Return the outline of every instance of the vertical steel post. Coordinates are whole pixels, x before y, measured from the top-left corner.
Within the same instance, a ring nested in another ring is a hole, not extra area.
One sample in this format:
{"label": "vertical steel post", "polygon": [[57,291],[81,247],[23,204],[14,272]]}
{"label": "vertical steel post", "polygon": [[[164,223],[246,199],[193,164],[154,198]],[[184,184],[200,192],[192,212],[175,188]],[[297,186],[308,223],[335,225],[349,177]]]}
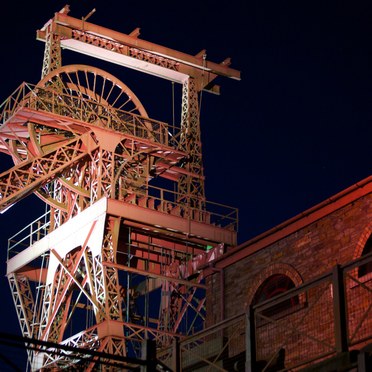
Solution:
{"label": "vertical steel post", "polygon": [[245,370],[248,372],[255,372],[256,354],[256,345],[255,332],[254,311],[252,305],[249,305],[248,311],[246,313],[246,357]]}
{"label": "vertical steel post", "polygon": [[49,73],[54,70],[62,66],[61,57],[60,37],[55,31],[55,27],[56,27],[54,22],[50,22],[46,28],[46,38],[44,54],[41,78],[44,78]]}
{"label": "vertical steel post", "polygon": [[335,339],[336,347],[336,351],[339,353],[348,351],[347,327],[346,318],[345,296],[344,287],[343,276],[343,272],[340,265],[336,265],[333,269],[333,276],[332,280],[333,290],[333,300],[334,322]]}
{"label": "vertical steel post", "polygon": [[156,344],[154,340],[151,340],[147,339],[142,342],[142,359],[147,361],[146,366],[141,366],[141,372],[155,372],[156,370]]}
{"label": "vertical steel post", "polygon": [[364,351],[362,351],[358,354],[357,361],[357,371],[362,372],[367,372],[369,369],[368,364],[368,353]]}
{"label": "vertical steel post", "polygon": [[[180,143],[180,149],[187,152],[188,157],[184,166],[190,174],[182,176],[178,182],[179,202],[183,202],[189,207],[201,210],[205,208],[204,202],[205,196],[201,145],[200,118],[198,96],[198,91],[196,87],[195,79],[190,77],[183,85],[182,96],[181,134]],[[191,173],[197,176],[192,176]]]}
{"label": "vertical steel post", "polygon": [[180,342],[179,337],[175,337],[173,340],[173,353],[172,368],[174,372],[180,372],[181,370],[181,361]]}

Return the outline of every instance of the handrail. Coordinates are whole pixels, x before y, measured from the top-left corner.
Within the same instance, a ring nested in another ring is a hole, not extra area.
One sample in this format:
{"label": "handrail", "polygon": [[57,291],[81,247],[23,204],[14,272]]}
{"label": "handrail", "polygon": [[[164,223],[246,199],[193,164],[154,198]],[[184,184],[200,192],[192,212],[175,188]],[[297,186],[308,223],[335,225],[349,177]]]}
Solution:
{"label": "handrail", "polygon": [[[222,204],[206,201],[205,203],[206,207],[203,211],[177,202],[177,193],[173,191],[158,187],[149,185],[143,194],[136,192],[128,193],[124,200],[125,201],[147,208],[154,209],[160,212],[176,215],[195,221],[211,224],[224,228],[229,228],[236,232],[238,224],[238,209]],[[30,223],[8,239],[8,260],[13,257],[21,251],[27,248],[42,238],[48,233],[50,226],[50,212],[48,211]]]}
{"label": "handrail", "polygon": [[40,87],[29,83],[23,82],[0,106],[0,129],[20,108],[28,108],[69,117],[90,125],[103,127],[142,138],[149,139],[154,142],[179,148],[180,129],[161,121],[144,117],[134,113],[118,109],[109,105],[100,103],[84,97],[62,93],[49,88]]}
{"label": "handrail", "polygon": [[200,200],[200,205],[205,204],[204,208],[191,207],[183,203],[178,202],[179,194],[174,191],[151,185],[148,185],[146,189],[133,190],[125,196],[124,201],[125,201],[147,208],[154,209],[161,212],[176,215],[196,221],[211,224],[225,228],[230,228],[234,231],[237,231],[238,225],[238,208],[231,207],[223,204],[204,200]]}
{"label": "handrail", "polygon": [[45,236],[46,236],[49,230],[50,222],[50,212],[49,210],[27,225],[8,239],[8,243],[7,260],[8,260],[23,250],[27,248]]}
{"label": "handrail", "polygon": [[[270,326],[270,331],[274,340],[276,334],[283,334],[283,327],[299,334],[319,346],[319,350],[314,347],[314,353],[310,358],[305,352],[302,358],[296,358],[289,353],[286,363],[288,370],[296,369],[314,362],[318,362],[327,356],[347,351],[353,346],[372,340],[369,332],[363,334],[361,330],[363,323],[367,330],[371,321],[367,319],[370,312],[370,304],[359,300],[367,295],[371,296],[371,289],[363,283],[371,278],[360,277],[357,268],[372,262],[372,252],[341,265],[337,265],[330,270],[298,286],[259,303],[250,305],[249,310],[250,323],[248,327],[252,333],[252,341],[248,348],[253,356],[250,362],[254,364],[258,353],[256,349],[257,337],[260,333],[260,328],[265,327],[262,332],[264,345],[261,349],[272,343],[272,339],[264,339],[265,332]],[[266,311],[297,297],[299,302],[281,313],[276,312],[266,316]],[[321,325],[318,321],[322,315],[321,311],[327,312],[327,319],[328,335],[325,329],[325,324]],[[277,352],[276,345],[270,351],[274,356]],[[295,352],[300,353],[302,349],[298,348]],[[307,328],[302,325],[307,324]]]}

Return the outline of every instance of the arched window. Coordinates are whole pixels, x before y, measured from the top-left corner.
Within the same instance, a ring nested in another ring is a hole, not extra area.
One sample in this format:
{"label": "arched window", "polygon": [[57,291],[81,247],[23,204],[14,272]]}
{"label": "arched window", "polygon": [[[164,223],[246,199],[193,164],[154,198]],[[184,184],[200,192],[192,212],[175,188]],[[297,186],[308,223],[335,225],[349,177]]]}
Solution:
{"label": "arched window", "polygon": [[[253,305],[257,304],[272,298],[291,289],[295,287],[294,283],[288,276],[281,274],[274,274],[265,280],[258,289],[253,299],[252,304]],[[265,316],[270,317],[278,315],[290,309],[299,304],[299,299],[297,295],[296,295],[288,299],[281,301],[266,309],[261,313]]]}
{"label": "arched window", "polygon": [[[358,276],[359,278],[364,276],[370,273],[372,273],[372,261],[360,266],[358,270]],[[366,255],[371,252],[372,252],[372,234],[371,234],[366,243],[363,250],[362,255],[362,256]]]}

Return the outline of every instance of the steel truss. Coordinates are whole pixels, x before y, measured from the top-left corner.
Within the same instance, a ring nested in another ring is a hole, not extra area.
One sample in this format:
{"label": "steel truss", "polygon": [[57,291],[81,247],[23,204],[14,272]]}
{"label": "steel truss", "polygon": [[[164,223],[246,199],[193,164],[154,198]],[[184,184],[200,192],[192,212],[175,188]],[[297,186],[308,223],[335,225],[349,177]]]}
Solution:
{"label": "steel truss", "polygon": [[[126,36],[104,28],[97,33],[94,26],[85,22],[82,29],[75,26],[78,20],[67,16],[68,8],[64,8],[38,32],[38,38],[46,42],[41,81],[36,85],[24,83],[0,106],[0,151],[12,156],[15,166],[0,175],[0,209],[4,210],[25,196],[34,193],[50,206],[49,221],[39,229],[48,234],[31,240],[29,248],[16,243],[17,249],[9,246],[7,274],[23,336],[74,347],[87,348],[104,353],[139,358],[144,340],[154,340],[159,348],[169,347],[175,338],[191,335],[202,327],[205,316],[205,285],[200,267],[224,252],[225,247],[236,244],[237,211],[233,208],[207,202],[205,198],[199,118],[198,92],[208,86],[217,75],[239,78],[236,71],[228,68],[226,62],[220,65],[211,63],[207,72],[207,60],[169,50],[170,56],[164,55],[164,47],[138,43],[136,49],[127,42],[138,36],[136,32]],[[145,60],[149,73],[154,73],[153,67],[162,77],[181,82],[183,86],[181,123],[177,127],[149,118],[143,105],[132,91],[114,76],[98,68],[81,65],[61,66],[61,45],[68,41],[94,46],[94,52],[116,53],[130,60]],[[65,367],[77,361],[36,349],[28,354],[33,369]],[[91,359],[87,370],[95,369],[95,362]]]}
{"label": "steel truss", "polygon": [[[183,84],[182,105],[181,136],[180,146],[188,155],[186,162],[186,168],[191,172],[187,175],[182,175],[179,181],[178,186],[180,198],[186,198],[185,203],[190,204],[194,207],[203,210],[205,198],[203,170],[201,144],[200,124],[199,115],[198,93],[196,87],[195,79],[190,78]],[[193,177],[190,175],[197,175]]]}

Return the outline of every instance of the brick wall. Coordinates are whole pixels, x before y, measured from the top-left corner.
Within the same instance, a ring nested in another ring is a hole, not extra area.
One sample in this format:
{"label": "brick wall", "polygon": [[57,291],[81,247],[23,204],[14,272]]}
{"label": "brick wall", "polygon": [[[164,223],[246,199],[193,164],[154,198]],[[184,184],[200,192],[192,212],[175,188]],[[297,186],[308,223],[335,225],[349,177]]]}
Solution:
{"label": "brick wall", "polygon": [[[228,318],[241,313],[246,310],[263,281],[274,274],[283,274],[289,276],[296,286],[309,281],[331,270],[337,264],[344,264],[360,256],[364,245],[372,231],[372,194],[367,194],[360,198],[287,235],[277,240],[272,240],[270,244],[250,254],[251,248],[249,241],[244,248],[247,254],[236,262],[224,268],[223,279],[221,272],[216,270],[207,279],[207,326],[221,321],[222,313],[221,293],[224,293],[223,304],[224,317]],[[324,329],[323,335],[319,336],[327,343],[334,345],[332,305],[332,292],[330,284],[307,292],[307,300],[310,304],[322,291],[320,302],[314,308],[312,316],[307,318],[302,327],[303,333],[310,332],[316,327]],[[270,328],[269,324],[258,330],[257,338],[270,337],[275,345],[275,337],[282,340],[286,332],[274,331]],[[294,361],[302,351],[297,348],[299,335],[292,334],[294,345],[287,345],[287,356]],[[355,293],[354,301],[360,302],[363,298],[363,289],[350,289],[348,284],[347,293],[349,300]],[[309,354],[316,354],[322,346],[311,344],[304,338],[301,342]],[[300,318],[303,309],[288,317],[285,321],[290,322]],[[267,358],[265,348],[258,350],[258,357]],[[348,307],[349,313],[353,313],[353,308],[360,308],[359,304],[355,306],[351,301]],[[359,315],[355,315],[355,321],[352,314],[350,322],[358,323]],[[369,332],[364,324],[362,331],[364,335]],[[220,291],[223,284],[224,290]]]}
{"label": "brick wall", "polygon": [[[224,288],[225,319],[244,311],[253,298],[255,292],[263,281],[272,274],[279,273],[287,274],[298,285],[332,269],[335,264],[343,264],[361,254],[361,250],[371,231],[372,211],[372,195],[367,195],[360,199],[287,236],[225,268],[224,273],[225,290]],[[207,278],[207,297],[208,315],[213,318],[207,320],[211,324],[221,319],[220,286],[220,273],[217,271]],[[249,245],[245,248],[249,252]]]}

